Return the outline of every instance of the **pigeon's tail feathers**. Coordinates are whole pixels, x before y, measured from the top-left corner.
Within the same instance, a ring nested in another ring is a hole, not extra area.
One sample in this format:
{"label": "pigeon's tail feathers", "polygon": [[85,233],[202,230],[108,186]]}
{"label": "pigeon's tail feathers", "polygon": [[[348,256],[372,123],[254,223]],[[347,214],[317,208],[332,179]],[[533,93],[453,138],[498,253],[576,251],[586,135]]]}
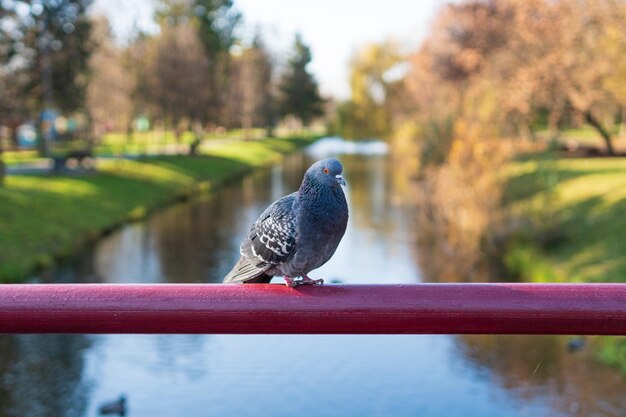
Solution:
{"label": "pigeon's tail feathers", "polygon": [[266,274],[266,268],[261,268],[251,264],[249,260],[242,256],[230,272],[225,277],[223,283],[267,283],[271,282],[272,276]]}

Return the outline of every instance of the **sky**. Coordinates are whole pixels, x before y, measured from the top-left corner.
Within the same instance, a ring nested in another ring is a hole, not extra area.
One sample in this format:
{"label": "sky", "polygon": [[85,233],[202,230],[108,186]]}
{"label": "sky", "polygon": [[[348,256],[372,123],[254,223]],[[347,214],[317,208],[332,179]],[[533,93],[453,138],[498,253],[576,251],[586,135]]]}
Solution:
{"label": "sky", "polygon": [[[244,20],[244,35],[252,33],[257,27],[261,29],[267,43],[276,56],[284,56],[293,42],[295,33],[300,32],[304,40],[311,48],[313,58],[310,68],[319,82],[322,94],[342,99],[350,97],[348,64],[351,56],[361,47],[370,42],[380,42],[388,38],[394,39],[408,50],[416,48],[426,33],[437,10],[448,1],[444,0],[387,0],[383,1],[359,0],[234,0],[235,7],[242,12]],[[93,11],[106,14],[112,22],[114,30],[121,38],[128,36],[135,26],[148,31],[158,30],[152,22],[154,2],[150,0],[131,0],[123,1],[95,0]]]}

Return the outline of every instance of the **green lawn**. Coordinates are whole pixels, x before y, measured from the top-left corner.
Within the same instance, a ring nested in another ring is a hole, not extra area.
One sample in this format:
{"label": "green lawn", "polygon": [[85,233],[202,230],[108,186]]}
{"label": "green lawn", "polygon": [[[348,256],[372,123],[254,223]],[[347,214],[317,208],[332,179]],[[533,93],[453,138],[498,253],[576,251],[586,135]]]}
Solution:
{"label": "green lawn", "polygon": [[150,211],[192,192],[206,190],[223,181],[246,172],[255,167],[265,165],[298,148],[314,141],[317,137],[299,138],[267,139],[250,142],[232,142],[210,149],[207,153],[197,157],[183,156],[162,156],[137,160],[109,160],[99,163],[98,173],[75,176],[8,176],[4,187],[0,187],[0,281],[20,281],[38,268],[50,266],[56,258],[66,256],[111,228],[131,219],[140,218]]}
{"label": "green lawn", "polygon": [[5,164],[9,165],[13,165],[23,163],[32,162],[40,160],[37,150],[25,150],[23,151],[12,151],[4,152],[2,156]]}
{"label": "green lawn", "polygon": [[530,213],[536,236],[519,239],[513,243],[505,258],[508,267],[523,279],[534,281],[613,282],[626,282],[626,158],[552,159],[548,157],[538,157],[514,162],[505,195],[510,208],[521,213]]}
{"label": "green lawn", "polygon": [[[183,145],[183,150],[179,150],[180,153],[187,153],[187,146],[195,141],[194,132],[186,131],[181,134],[178,142],[173,131],[160,131],[152,130],[143,132],[134,132],[130,139],[126,133],[120,133],[112,132],[104,134],[95,147],[94,151],[97,156],[142,155],[151,154],[175,153],[176,145]],[[266,130],[262,128],[254,128],[248,132],[243,129],[235,129],[206,133],[203,137],[202,146],[207,147],[220,146],[227,142],[245,141],[245,139],[252,139],[257,140],[265,137]],[[7,151],[2,154],[3,160],[7,165],[11,165],[42,160],[38,155],[38,150],[21,150],[19,151]],[[59,142],[51,143],[51,155],[64,155],[71,150],[82,150],[88,145],[82,139],[67,143]],[[279,137],[307,136],[313,134],[321,134],[324,132],[314,132],[310,130],[303,132],[296,132],[285,129],[275,129],[274,134]]]}
{"label": "green lawn", "polygon": [[[141,144],[148,144],[152,143],[167,144],[172,144],[177,143],[175,135],[173,131],[161,131],[151,130],[143,132],[134,132],[130,139],[130,143]],[[217,139],[243,139],[246,134],[245,129],[232,129],[219,132],[211,132],[205,134],[204,139],[208,140]],[[129,139],[127,133],[106,133],[102,139],[102,145],[120,145],[129,143]],[[196,138],[192,131],[186,131],[181,134],[180,143],[191,143]],[[250,131],[251,138],[262,138],[265,133],[265,129],[259,128],[255,128]]]}

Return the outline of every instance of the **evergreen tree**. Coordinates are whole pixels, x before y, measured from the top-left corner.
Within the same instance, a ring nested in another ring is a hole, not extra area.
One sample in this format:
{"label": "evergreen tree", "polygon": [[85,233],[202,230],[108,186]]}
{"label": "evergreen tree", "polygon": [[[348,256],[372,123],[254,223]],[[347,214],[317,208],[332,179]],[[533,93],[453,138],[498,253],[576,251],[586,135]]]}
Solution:
{"label": "evergreen tree", "polygon": [[320,95],[318,89],[318,85],[313,75],[308,72],[306,67],[310,62],[312,58],[310,49],[303,41],[300,35],[297,33],[294,45],[293,54],[288,63],[288,68],[281,80],[279,87],[280,96],[279,99],[279,109],[282,116],[292,115],[300,119],[304,125],[308,125],[312,119],[323,114],[323,100]]}

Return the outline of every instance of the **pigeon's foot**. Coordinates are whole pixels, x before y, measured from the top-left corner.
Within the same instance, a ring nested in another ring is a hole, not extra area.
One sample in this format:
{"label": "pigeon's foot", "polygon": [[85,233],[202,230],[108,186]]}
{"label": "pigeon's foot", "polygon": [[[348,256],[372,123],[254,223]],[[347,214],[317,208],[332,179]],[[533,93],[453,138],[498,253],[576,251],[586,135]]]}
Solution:
{"label": "pigeon's foot", "polygon": [[291,287],[295,287],[298,285],[321,285],[325,282],[324,281],[323,279],[312,279],[305,275],[300,278],[301,279],[296,279],[292,277],[284,276],[285,284],[286,286]]}
{"label": "pigeon's foot", "polygon": [[305,285],[322,285],[324,284],[324,280],[322,279],[312,279],[305,275],[304,275],[299,283]]}

